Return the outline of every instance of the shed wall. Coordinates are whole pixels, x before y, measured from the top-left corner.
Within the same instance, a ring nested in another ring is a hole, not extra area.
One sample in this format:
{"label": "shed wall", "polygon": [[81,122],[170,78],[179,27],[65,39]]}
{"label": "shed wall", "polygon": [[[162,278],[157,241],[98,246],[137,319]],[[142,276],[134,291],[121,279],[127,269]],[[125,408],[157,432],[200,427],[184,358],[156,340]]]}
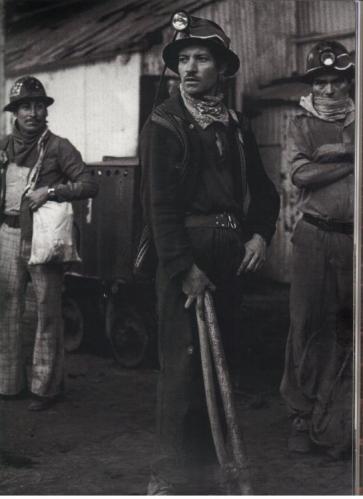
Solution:
{"label": "shed wall", "polygon": [[[120,56],[109,62],[97,63],[33,74],[44,83],[47,93],[55,99],[55,103],[48,108],[50,129],[55,133],[67,138],[78,148],[86,162],[101,161],[103,156],[136,156],[138,139],[139,95],[139,87],[141,67],[141,58],[140,53],[125,57]],[[7,114],[7,132],[11,129],[11,115]],[[7,79],[7,95],[14,80]]]}

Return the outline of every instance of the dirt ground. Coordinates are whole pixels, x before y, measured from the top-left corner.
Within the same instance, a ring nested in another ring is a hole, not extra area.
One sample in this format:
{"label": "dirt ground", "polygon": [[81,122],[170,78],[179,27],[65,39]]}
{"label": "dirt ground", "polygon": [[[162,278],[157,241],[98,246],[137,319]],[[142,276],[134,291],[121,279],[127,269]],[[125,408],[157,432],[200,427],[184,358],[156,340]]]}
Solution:
{"label": "dirt ground", "polygon": [[[153,446],[155,393],[157,370],[152,368],[123,369],[109,356],[83,348],[78,353],[67,354],[66,398],[47,412],[33,413],[26,410],[30,400],[1,401],[2,465],[0,471],[0,494],[5,495],[92,495],[96,494],[119,495],[143,495],[146,491]],[[282,368],[284,344],[288,327],[288,287],[270,283],[257,291],[252,289],[246,299],[242,310],[243,326],[243,346],[241,378],[236,396],[238,412],[241,421],[251,468],[253,491],[257,495],[352,495],[352,460],[334,461],[320,452],[307,456],[296,456],[288,453],[286,444],[289,427],[285,407],[277,391]],[[185,494],[221,494],[217,488],[199,489],[191,483]],[[28,312],[28,329],[34,326],[34,317],[30,317]]]}

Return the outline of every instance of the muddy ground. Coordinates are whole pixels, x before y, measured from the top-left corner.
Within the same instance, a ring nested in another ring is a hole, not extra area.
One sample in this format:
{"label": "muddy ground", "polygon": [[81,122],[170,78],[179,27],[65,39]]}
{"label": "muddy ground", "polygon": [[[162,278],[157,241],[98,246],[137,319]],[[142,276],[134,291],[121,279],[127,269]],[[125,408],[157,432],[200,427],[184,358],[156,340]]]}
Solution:
{"label": "muddy ground", "polygon": [[[2,463],[0,471],[0,493],[8,495],[87,495],[98,494],[145,495],[153,446],[155,393],[157,370],[149,366],[136,369],[123,369],[103,350],[102,356],[93,348],[83,346],[80,351],[67,355],[66,399],[46,412],[32,413],[27,410],[29,399],[1,402],[2,446]],[[335,461],[320,452],[307,456],[290,455],[287,450],[288,422],[285,407],[279,396],[278,386],[281,375],[284,345],[288,327],[288,290],[286,286],[270,283],[257,290],[251,288],[242,310],[243,326],[243,350],[241,354],[242,376],[236,396],[239,416],[242,423],[251,469],[254,495],[348,495],[352,493],[352,468],[350,459]],[[190,483],[184,494],[217,494],[224,492],[211,483],[199,489],[197,484]],[[28,310],[26,326],[31,331],[35,319]]]}

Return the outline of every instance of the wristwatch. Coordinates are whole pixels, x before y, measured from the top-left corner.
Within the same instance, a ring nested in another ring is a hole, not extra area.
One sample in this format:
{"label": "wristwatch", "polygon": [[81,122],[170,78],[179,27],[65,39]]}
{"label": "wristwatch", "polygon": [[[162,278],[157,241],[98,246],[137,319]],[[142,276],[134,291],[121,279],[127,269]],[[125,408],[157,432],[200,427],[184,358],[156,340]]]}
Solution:
{"label": "wristwatch", "polygon": [[55,200],[56,198],[56,194],[55,189],[54,187],[50,187],[49,189],[48,187],[48,199],[51,200]]}

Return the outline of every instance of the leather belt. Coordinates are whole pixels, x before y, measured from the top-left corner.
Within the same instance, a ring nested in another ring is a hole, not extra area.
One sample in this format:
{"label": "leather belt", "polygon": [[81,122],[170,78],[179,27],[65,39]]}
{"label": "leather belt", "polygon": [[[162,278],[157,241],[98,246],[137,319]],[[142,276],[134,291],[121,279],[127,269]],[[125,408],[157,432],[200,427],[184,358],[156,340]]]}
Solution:
{"label": "leather belt", "polygon": [[191,228],[192,227],[198,227],[221,228],[227,228],[235,230],[239,228],[240,224],[238,220],[235,215],[224,213],[219,214],[201,215],[187,215],[185,218],[185,227]]}
{"label": "leather belt", "polygon": [[350,235],[353,234],[354,226],[352,222],[343,222],[332,219],[324,219],[305,213],[303,216],[303,220],[315,226],[324,231],[332,232],[336,232]]}
{"label": "leather belt", "polygon": [[6,213],[3,217],[3,222],[7,225],[12,228],[20,228],[20,216],[18,215],[6,215]]}

